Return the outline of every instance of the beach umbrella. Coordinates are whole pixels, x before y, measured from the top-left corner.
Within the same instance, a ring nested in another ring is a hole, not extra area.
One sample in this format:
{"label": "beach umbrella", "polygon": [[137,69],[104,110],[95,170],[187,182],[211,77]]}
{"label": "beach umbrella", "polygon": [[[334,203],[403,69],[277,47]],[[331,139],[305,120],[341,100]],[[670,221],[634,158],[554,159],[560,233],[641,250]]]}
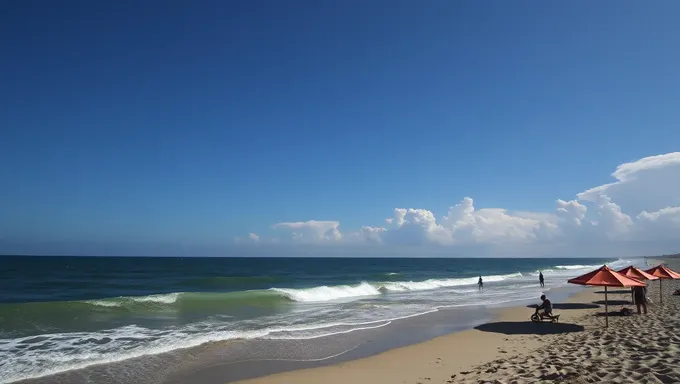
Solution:
{"label": "beach umbrella", "polygon": [[607,328],[608,326],[608,306],[607,287],[634,287],[638,286],[642,287],[646,286],[646,284],[636,279],[625,276],[611,269],[608,266],[604,265],[602,267],[581,276],[568,280],[568,283],[591,286],[600,286],[604,287],[605,293],[605,320]]}
{"label": "beach umbrella", "polygon": [[662,291],[662,280],[667,279],[680,279],[680,273],[674,271],[662,264],[657,266],[650,269],[645,272],[658,278],[660,287],[660,304],[662,301],[663,296]]}
{"label": "beach umbrella", "polygon": [[658,277],[648,273],[634,266],[629,266],[617,272],[623,275],[629,277],[639,280],[655,280],[659,279]]}
{"label": "beach umbrella", "polygon": [[[629,266],[617,272],[618,273],[641,281],[646,280],[655,280],[659,279],[659,278],[644,271],[634,266]],[[633,302],[634,300],[634,294],[633,296]],[[632,292],[632,287],[631,290]]]}

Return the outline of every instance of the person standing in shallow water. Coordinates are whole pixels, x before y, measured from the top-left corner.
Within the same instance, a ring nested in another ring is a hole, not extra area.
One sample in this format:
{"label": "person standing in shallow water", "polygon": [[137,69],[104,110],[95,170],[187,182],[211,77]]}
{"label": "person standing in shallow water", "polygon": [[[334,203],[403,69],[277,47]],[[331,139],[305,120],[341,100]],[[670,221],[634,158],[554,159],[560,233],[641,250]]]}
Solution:
{"label": "person standing in shallow water", "polygon": [[480,275],[478,282],[479,289],[480,291],[483,290],[483,281],[481,276]]}
{"label": "person standing in shallow water", "polygon": [[544,277],[541,271],[539,271],[539,282],[541,287],[544,287]]}

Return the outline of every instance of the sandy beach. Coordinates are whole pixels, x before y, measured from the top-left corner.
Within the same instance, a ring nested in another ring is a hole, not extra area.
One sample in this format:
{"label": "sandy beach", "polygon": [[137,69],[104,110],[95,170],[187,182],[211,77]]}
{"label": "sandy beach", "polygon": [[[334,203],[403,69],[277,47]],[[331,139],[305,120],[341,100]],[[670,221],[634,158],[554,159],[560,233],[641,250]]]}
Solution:
{"label": "sandy beach", "polygon": [[[422,343],[391,350],[378,355],[331,366],[292,371],[238,382],[242,384],[313,384],[370,383],[374,384],[479,383],[596,383],[605,382],[628,383],[680,383],[680,297],[670,294],[680,287],[680,281],[665,280],[663,286],[663,304],[659,303],[659,281],[649,283],[648,294],[653,303],[648,306],[648,315],[609,316],[609,328],[604,328],[604,291],[599,288],[588,288],[563,302],[554,302],[555,312],[561,315],[559,323],[534,324],[527,320],[533,309],[525,307],[517,307],[498,310],[494,320],[470,330],[439,337]],[[608,297],[610,314],[624,307],[635,308],[630,304],[630,291],[610,289]],[[666,263],[675,270],[680,270],[680,259],[666,259]]]}

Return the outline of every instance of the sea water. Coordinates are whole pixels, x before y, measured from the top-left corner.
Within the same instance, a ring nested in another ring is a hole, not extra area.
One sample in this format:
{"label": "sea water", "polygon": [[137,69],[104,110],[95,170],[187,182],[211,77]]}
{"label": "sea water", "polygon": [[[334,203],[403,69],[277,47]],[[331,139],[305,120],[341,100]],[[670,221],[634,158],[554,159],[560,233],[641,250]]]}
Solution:
{"label": "sea water", "polygon": [[[141,356],[197,346],[209,342],[237,339],[309,339],[386,326],[393,320],[417,316],[447,308],[464,311],[466,307],[482,305],[495,306],[536,298],[550,289],[566,285],[566,280],[607,263],[614,269],[644,262],[637,260],[571,258],[567,259],[409,258],[135,258],[93,257],[0,257],[0,384]],[[543,289],[538,283],[538,270],[544,273],[546,285]],[[480,275],[485,282],[481,292],[476,285]]]}

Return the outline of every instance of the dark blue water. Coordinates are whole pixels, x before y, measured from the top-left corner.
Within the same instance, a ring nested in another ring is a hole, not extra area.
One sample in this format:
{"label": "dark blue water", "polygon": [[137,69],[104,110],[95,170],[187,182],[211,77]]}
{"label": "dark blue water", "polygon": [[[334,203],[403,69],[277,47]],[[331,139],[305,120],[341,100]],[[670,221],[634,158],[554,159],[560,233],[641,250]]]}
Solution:
{"label": "dark blue water", "polygon": [[[2,257],[0,273],[0,383],[86,366],[105,361],[116,361],[144,354],[153,354],[214,341],[243,338],[303,339],[387,325],[390,320],[432,312],[440,308],[461,308],[478,304],[502,305],[539,296],[545,290],[564,285],[567,279],[606,263],[619,268],[635,261],[603,259],[526,259],[302,258],[122,258],[100,257]],[[537,283],[537,270],[543,270],[547,286],[542,290]],[[479,291],[475,283],[481,274],[485,282],[484,291]]]}

